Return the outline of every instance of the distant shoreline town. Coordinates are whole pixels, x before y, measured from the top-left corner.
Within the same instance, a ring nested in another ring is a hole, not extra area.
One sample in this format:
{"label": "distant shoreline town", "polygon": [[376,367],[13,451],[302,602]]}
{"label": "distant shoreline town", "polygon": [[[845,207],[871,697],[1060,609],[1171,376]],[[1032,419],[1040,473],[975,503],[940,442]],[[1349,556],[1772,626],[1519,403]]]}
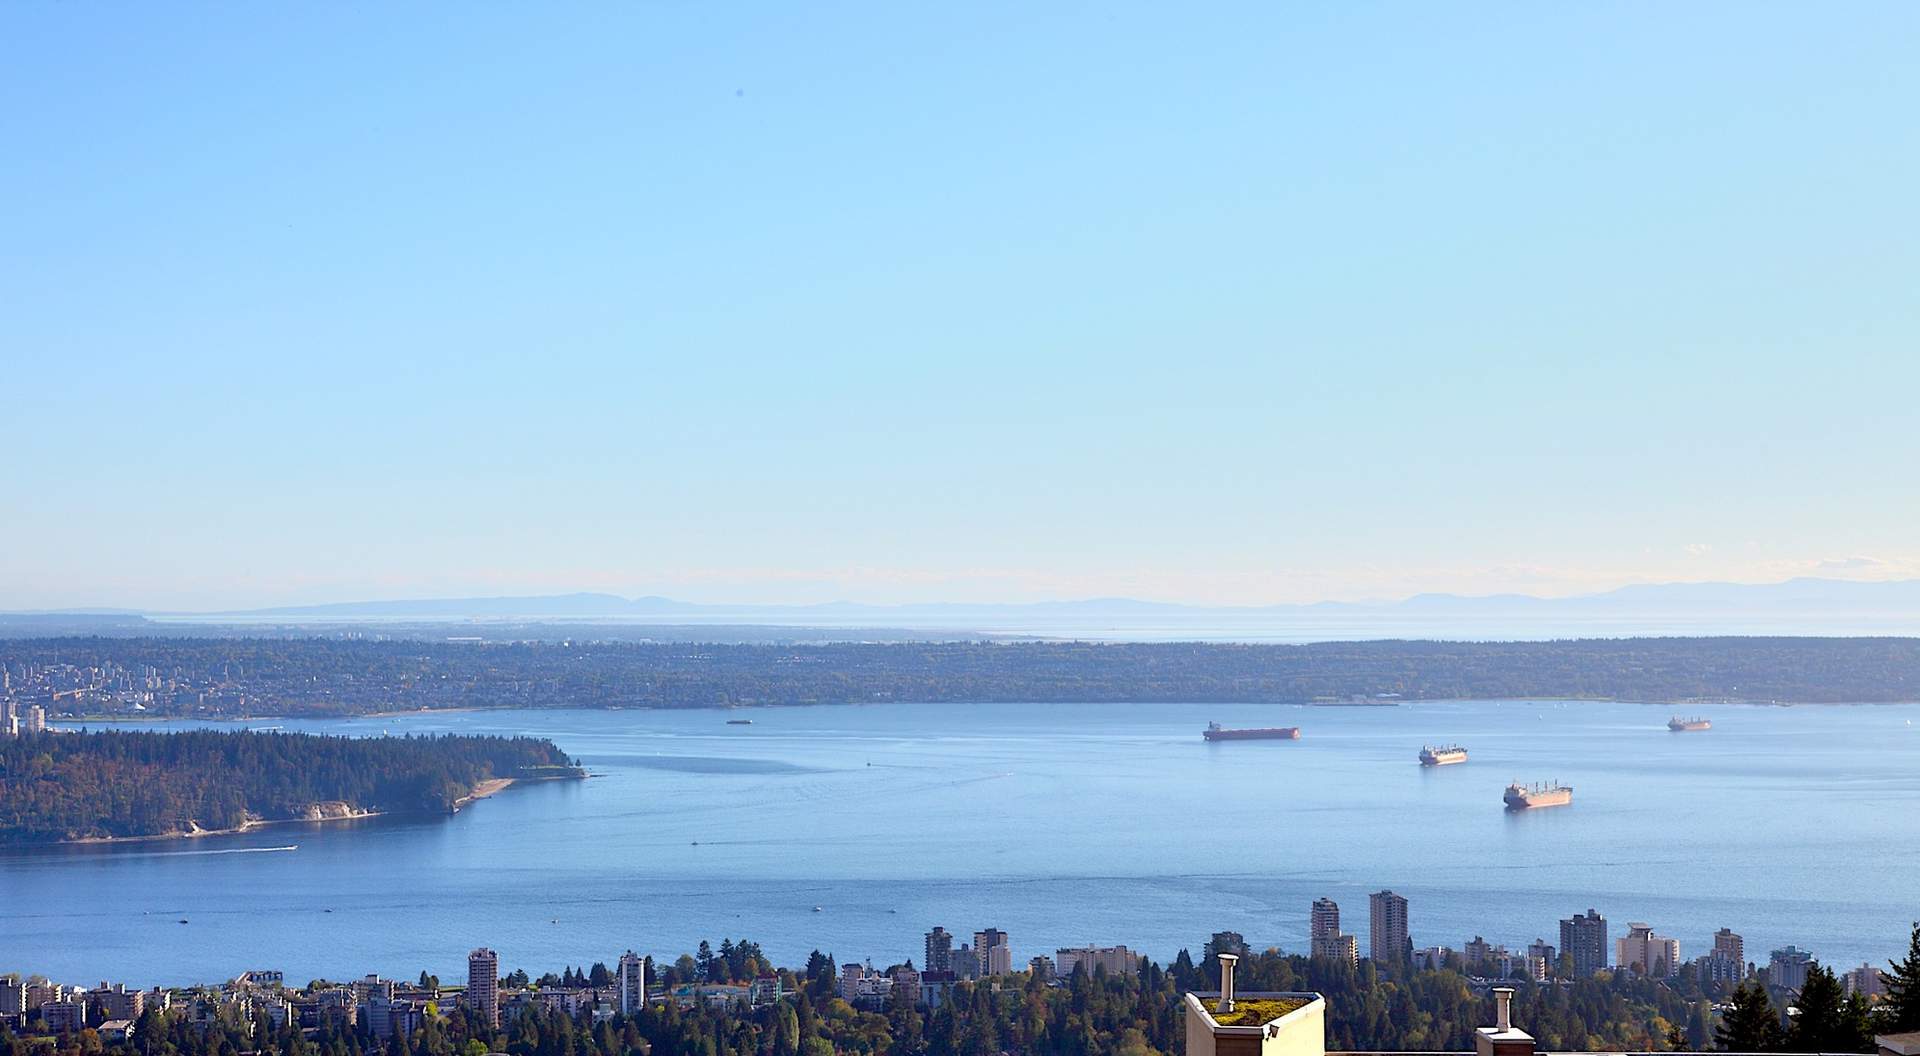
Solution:
{"label": "distant shoreline town", "polygon": [[[255,1042],[302,1032],[315,1039],[342,1032],[409,1053],[408,1039],[430,1038],[450,1015],[464,1020],[463,1032],[499,1032],[526,1015],[564,1016],[595,1026],[650,1012],[749,1017],[797,1004],[811,1015],[834,1015],[831,1004],[840,1001],[851,1015],[953,1015],[980,1010],[980,993],[1074,991],[1092,984],[1160,991],[1197,986],[1243,959],[1248,980],[1283,980],[1288,991],[1303,984],[1362,999],[1376,986],[1452,977],[1477,1001],[1503,986],[1580,1000],[1608,994],[1632,1005],[1647,1024],[1579,1023],[1581,1043],[1610,1026],[1651,1042],[1642,1048],[1701,1048],[1726,1036],[1756,1003],[1811,1015],[1824,1002],[1838,1001],[1834,1015],[1857,1018],[1850,1045],[1862,1044],[1864,1024],[1901,1025],[1901,1017],[1920,1014],[1920,923],[1915,924],[1908,956],[1884,972],[1869,964],[1836,974],[1793,945],[1771,951],[1764,963],[1747,960],[1743,937],[1724,927],[1714,934],[1710,952],[1685,960],[1679,942],[1637,921],[1609,944],[1609,921],[1591,908],[1559,921],[1557,945],[1540,938],[1514,951],[1476,935],[1459,947],[1414,947],[1408,931],[1408,901],[1388,889],[1369,895],[1367,946],[1343,929],[1339,905],[1323,897],[1311,905],[1309,950],[1305,956],[1253,951],[1237,931],[1213,932],[1196,962],[1185,949],[1165,967],[1124,945],[1067,947],[1022,959],[1014,954],[1011,935],[992,927],[973,932],[971,944],[940,926],[922,935],[921,958],[877,968],[869,961],[840,962],[816,949],[803,967],[775,968],[752,942],[724,940],[662,964],[629,949],[613,963],[532,978],[523,969],[503,973],[500,954],[484,946],[469,953],[465,983],[445,985],[425,970],[411,982],[379,977],[291,984],[279,970],[246,970],[226,983],[140,989],[116,982],[84,988],[17,973],[0,976],[0,1045],[8,1034],[60,1038],[91,1032],[103,1045],[140,1044],[143,1036],[182,1025],[202,1036],[220,1029]],[[1345,1039],[1368,1048],[1406,1049],[1434,1039],[1393,1036]],[[1795,1013],[1777,1015],[1782,1046],[1793,1035]],[[1692,1017],[1683,1023],[1657,1016],[1661,1002]],[[1857,1051],[1828,1037],[1819,1051]],[[1658,1021],[1665,1033],[1645,1034]]]}
{"label": "distant shoreline town", "polygon": [[57,719],[338,717],[449,709],[698,708],[894,702],[1391,704],[1424,700],[1501,699],[1619,700],[1682,705],[1705,703],[1902,703],[1920,698],[1920,638],[1667,638],[1508,642],[1383,641],[1282,645],[1196,643],[964,642],[764,644],[604,641],[434,641],[354,635],[271,638],[93,637],[0,640],[0,697],[22,716]]}

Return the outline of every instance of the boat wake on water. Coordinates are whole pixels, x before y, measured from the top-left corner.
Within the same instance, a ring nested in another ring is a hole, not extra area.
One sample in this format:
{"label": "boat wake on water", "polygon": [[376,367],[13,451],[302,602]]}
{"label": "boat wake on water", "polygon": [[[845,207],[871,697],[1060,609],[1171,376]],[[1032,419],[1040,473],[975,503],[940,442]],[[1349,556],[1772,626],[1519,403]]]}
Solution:
{"label": "boat wake on water", "polygon": [[169,851],[148,851],[127,853],[117,856],[124,858],[140,858],[231,855],[293,852],[298,849],[298,845],[284,845],[286,846],[204,849]]}

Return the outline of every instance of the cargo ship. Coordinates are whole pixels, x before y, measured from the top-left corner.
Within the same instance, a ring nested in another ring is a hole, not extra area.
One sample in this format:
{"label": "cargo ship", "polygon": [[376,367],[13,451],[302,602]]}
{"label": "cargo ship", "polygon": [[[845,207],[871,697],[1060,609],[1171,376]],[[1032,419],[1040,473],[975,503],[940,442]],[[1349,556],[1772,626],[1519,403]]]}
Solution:
{"label": "cargo ship", "polygon": [[1203,740],[1211,741],[1271,739],[1298,740],[1301,735],[1299,727],[1232,729],[1224,728],[1216,722],[1210,722],[1203,734]]}
{"label": "cargo ship", "polygon": [[1571,803],[1573,789],[1557,782],[1544,783],[1530,786],[1515,782],[1507,787],[1504,798],[1508,810],[1518,811],[1536,808],[1567,805]]}
{"label": "cargo ship", "polygon": [[1667,725],[1669,730],[1675,732],[1703,731],[1712,729],[1710,720],[1700,717],[1684,718],[1676,717],[1671,717]]}
{"label": "cargo ship", "polygon": [[1457,745],[1429,746],[1423,746],[1419,756],[1420,765],[1432,767],[1466,762],[1469,756],[1465,749]]}
{"label": "cargo ship", "polygon": [[753,725],[753,720],[749,719],[728,719],[725,724],[732,725]]}

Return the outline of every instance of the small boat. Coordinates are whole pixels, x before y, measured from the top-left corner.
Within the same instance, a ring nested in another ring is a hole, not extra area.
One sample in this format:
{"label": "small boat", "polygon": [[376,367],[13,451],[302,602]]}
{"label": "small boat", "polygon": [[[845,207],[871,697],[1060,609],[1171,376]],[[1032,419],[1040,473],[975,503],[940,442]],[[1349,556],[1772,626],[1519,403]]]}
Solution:
{"label": "small boat", "polygon": [[729,719],[725,721],[727,725],[752,725],[754,720],[748,719]]}
{"label": "small boat", "polygon": [[823,907],[816,905],[812,908],[812,912],[817,913],[824,912]]}
{"label": "small boat", "polygon": [[180,924],[185,925],[189,923],[189,920],[186,918],[180,918],[178,922]]}

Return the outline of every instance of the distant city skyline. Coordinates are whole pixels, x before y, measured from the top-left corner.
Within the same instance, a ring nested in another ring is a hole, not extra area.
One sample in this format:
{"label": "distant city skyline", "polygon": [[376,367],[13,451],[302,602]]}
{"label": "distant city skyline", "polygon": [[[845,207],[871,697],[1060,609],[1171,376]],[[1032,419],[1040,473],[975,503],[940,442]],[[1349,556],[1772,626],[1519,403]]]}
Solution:
{"label": "distant city skyline", "polygon": [[0,338],[8,401],[0,420],[0,610],[102,606],[202,610],[355,600],[599,590],[710,602],[1013,602],[1119,596],[1203,604],[1256,604],[1452,593],[1575,594],[1637,582],[1919,577],[1915,338],[1920,139],[1896,134],[1920,88],[1920,7],[1871,1],[1845,9],[1707,2],[1657,13],[1617,7],[1306,8],[1231,2],[1174,16],[1161,6],[769,9],[633,5],[565,19],[531,9],[255,8],[187,22],[165,8],[13,5],[0,12],[10,165]]}

